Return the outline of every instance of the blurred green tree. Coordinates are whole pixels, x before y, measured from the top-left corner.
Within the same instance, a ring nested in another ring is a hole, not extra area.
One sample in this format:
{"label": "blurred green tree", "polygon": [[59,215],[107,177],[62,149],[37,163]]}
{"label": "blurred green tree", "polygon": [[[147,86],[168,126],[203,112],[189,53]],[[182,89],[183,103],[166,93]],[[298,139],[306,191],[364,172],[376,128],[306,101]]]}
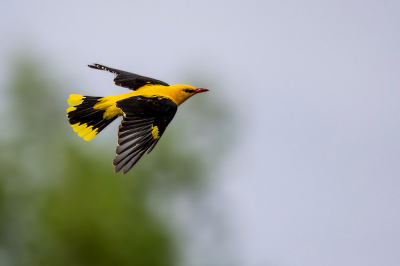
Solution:
{"label": "blurred green tree", "polygon": [[114,175],[111,163],[113,151],[91,145],[77,137],[69,127],[65,115],[66,105],[54,88],[63,87],[51,78],[40,63],[25,57],[16,60],[14,74],[7,92],[9,116],[0,132],[7,133],[0,141],[0,265],[164,265],[176,265],[178,253],[176,239],[170,227],[172,217],[167,215],[159,216],[151,207],[150,201],[155,199],[162,207],[179,191],[199,193],[207,182],[207,170],[218,162],[217,158],[223,145],[227,140],[224,126],[227,122],[224,111],[216,106],[204,108],[205,102],[199,100],[192,110],[185,106],[185,115],[189,118],[195,116],[195,132],[180,132],[179,126],[169,128],[149,159],[143,158],[128,175]]}

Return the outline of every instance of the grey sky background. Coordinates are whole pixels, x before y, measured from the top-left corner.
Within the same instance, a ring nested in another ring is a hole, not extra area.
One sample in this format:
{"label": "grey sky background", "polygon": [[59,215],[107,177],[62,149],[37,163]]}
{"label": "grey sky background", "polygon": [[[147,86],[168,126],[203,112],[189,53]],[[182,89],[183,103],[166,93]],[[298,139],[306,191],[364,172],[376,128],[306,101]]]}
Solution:
{"label": "grey sky background", "polygon": [[75,79],[79,87],[60,92],[67,98],[68,94],[106,95],[126,92],[112,85],[111,76],[88,69],[86,64],[97,63],[154,77],[172,84],[188,83],[195,77],[203,83],[192,85],[211,89],[206,97],[225,97],[236,123],[231,133],[236,136],[209,199],[226,210],[225,219],[230,229],[229,242],[239,259],[239,265],[259,266],[264,265],[399,265],[400,261],[400,89],[400,1],[117,1],[3,1],[0,13],[0,85],[7,81],[9,63],[16,51],[30,49],[64,76]]}

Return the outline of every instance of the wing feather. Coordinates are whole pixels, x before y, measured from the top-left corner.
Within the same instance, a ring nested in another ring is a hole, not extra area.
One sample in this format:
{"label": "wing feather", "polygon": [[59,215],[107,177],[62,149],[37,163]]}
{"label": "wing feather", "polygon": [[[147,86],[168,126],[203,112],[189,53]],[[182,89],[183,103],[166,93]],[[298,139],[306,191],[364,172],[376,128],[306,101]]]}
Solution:
{"label": "wing feather", "polygon": [[[123,169],[124,174],[128,172],[146,152],[150,153],[157,143],[168,125],[176,113],[177,107],[175,103],[168,99],[149,98],[142,96],[135,96],[117,102],[117,107],[121,109],[124,113],[123,119],[119,127],[118,134],[118,145],[116,149],[116,156],[113,162],[116,173]],[[153,129],[156,129],[157,135],[153,135]]]}
{"label": "wing feather", "polygon": [[124,131],[119,132],[118,135],[120,140],[124,139],[125,138],[130,135],[137,134],[144,132],[151,131],[151,124],[149,125],[147,125],[136,127],[125,129],[125,127],[123,127],[123,129]]}
{"label": "wing feather", "polygon": [[123,174],[126,174],[138,161],[145,152],[145,150],[143,150],[139,153],[128,162],[125,166],[123,170]]}
{"label": "wing feather", "polygon": [[118,86],[124,87],[128,88],[132,90],[136,90],[146,85],[150,85],[151,84],[156,85],[160,85],[169,86],[169,84],[159,80],[148,77],[143,76],[125,71],[107,67],[103,65],[97,64],[93,64],[95,65],[88,65],[90,68],[108,71],[117,75],[114,80],[114,83]]}
{"label": "wing feather", "polygon": [[145,126],[149,125],[153,123],[153,119],[145,119],[147,120],[137,121],[122,121],[121,125],[124,126],[124,131],[126,131],[130,129],[132,129],[136,127]]}
{"label": "wing feather", "polygon": [[123,138],[119,137],[118,144],[119,145],[123,145],[127,143],[131,142],[138,138],[143,138],[143,137],[152,135],[151,132],[151,125],[149,128],[141,132],[138,132],[132,133],[129,135],[125,135]]}
{"label": "wing feather", "polygon": [[[140,159],[144,152],[143,152],[140,150],[135,153],[131,155],[132,157],[125,158],[124,160],[119,163],[115,165],[115,173],[119,172],[119,171],[127,165],[130,161],[130,160],[135,159],[136,162]],[[125,174],[130,169],[126,170],[124,169],[123,173]],[[137,156],[138,155],[140,156]]]}
{"label": "wing feather", "polygon": [[140,145],[146,141],[149,140],[151,140],[152,136],[148,135],[144,136],[135,138],[130,141],[118,146],[116,150],[117,154],[121,155],[123,153],[128,150],[130,150]]}
{"label": "wing feather", "polygon": [[[124,173],[130,170],[133,166],[141,157],[147,150],[150,147],[156,142],[152,134],[152,124],[155,119],[146,119],[146,121],[139,117],[137,118],[130,116],[124,117],[118,132],[118,145],[116,149],[116,153],[117,155],[112,164],[115,166],[115,172],[117,172],[124,168]],[[131,123],[127,126],[123,125],[126,119]],[[131,127],[136,124],[141,124],[142,126],[138,127]],[[134,159],[134,164],[130,161]],[[126,165],[131,167],[123,167]],[[147,124],[143,126],[143,122],[144,123]],[[126,127],[130,127],[127,130]]]}
{"label": "wing feather", "polygon": [[158,142],[159,140],[158,138],[149,148],[147,151],[147,154],[149,154],[153,149]]}

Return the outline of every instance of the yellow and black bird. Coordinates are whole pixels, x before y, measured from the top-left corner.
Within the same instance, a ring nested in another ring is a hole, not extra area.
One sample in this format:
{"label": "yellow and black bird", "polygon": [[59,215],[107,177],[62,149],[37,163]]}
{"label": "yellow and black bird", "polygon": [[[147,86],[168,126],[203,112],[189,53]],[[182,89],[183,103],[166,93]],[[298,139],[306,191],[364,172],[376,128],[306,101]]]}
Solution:
{"label": "yellow and black bird", "polygon": [[81,137],[88,141],[92,139],[108,125],[118,117],[122,116],[123,118],[118,131],[118,145],[116,151],[116,157],[113,162],[117,174],[122,168],[125,175],[137,162],[145,152],[150,153],[157,143],[176,113],[178,106],[192,96],[209,90],[202,88],[196,88],[189,85],[169,85],[162,81],[128,72],[110,68],[99,64],[89,65],[90,68],[108,71],[117,75],[114,80],[114,84],[134,90],[125,94],[103,97],[95,97],[71,94],[68,101],[71,106],[67,110],[67,115],[69,122],[73,129]]}

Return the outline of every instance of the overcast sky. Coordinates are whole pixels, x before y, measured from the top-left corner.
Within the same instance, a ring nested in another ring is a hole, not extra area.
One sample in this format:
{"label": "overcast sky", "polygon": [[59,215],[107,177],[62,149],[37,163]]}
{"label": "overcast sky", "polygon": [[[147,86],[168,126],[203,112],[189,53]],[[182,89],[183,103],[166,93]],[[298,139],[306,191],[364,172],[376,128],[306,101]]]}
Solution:
{"label": "overcast sky", "polygon": [[400,265],[400,13],[400,1],[163,1],[2,1],[0,13],[0,85],[5,83],[9,63],[16,48],[23,49],[30,47],[66,77],[73,78],[80,87],[63,93],[67,99],[69,93],[109,95],[111,89],[123,93],[111,85],[109,75],[99,75],[85,66],[90,63],[99,63],[157,78],[171,84],[188,83],[196,76],[205,83],[192,85],[211,89],[206,97],[225,97],[237,122],[232,130],[237,136],[221,170],[223,174],[214,189],[216,204],[225,204],[227,209],[226,221],[233,229],[231,246],[239,252],[240,262],[247,266],[283,265]]}

